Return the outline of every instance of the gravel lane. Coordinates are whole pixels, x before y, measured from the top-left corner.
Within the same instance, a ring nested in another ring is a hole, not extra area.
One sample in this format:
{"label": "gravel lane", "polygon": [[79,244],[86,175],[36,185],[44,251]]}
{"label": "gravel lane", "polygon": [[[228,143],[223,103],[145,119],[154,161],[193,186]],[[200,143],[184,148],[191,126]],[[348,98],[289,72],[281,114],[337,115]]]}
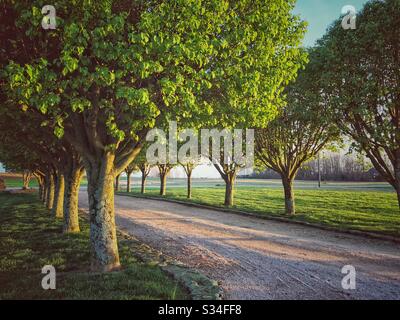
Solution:
{"label": "gravel lane", "polygon": [[[115,196],[116,221],[119,228],[135,236],[142,241],[189,266],[197,269],[221,283],[227,299],[400,299],[400,244],[355,236],[299,225],[260,219],[161,201],[120,196]],[[356,290],[343,290],[341,284],[344,275],[340,272],[344,265],[354,265],[356,273]],[[80,208],[87,208],[87,192],[80,192]]]}

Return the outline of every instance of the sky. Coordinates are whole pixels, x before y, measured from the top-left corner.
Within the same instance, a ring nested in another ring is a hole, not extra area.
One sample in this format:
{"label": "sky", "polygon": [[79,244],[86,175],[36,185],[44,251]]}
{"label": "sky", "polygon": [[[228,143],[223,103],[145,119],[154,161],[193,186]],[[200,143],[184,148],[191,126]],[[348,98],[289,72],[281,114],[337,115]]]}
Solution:
{"label": "sky", "polygon": [[300,15],[302,19],[308,22],[308,29],[303,44],[306,46],[312,46],[316,40],[320,38],[324,35],[327,28],[333,21],[340,17],[342,8],[347,5],[352,5],[358,13],[362,9],[367,0],[297,0],[297,4],[294,13]]}

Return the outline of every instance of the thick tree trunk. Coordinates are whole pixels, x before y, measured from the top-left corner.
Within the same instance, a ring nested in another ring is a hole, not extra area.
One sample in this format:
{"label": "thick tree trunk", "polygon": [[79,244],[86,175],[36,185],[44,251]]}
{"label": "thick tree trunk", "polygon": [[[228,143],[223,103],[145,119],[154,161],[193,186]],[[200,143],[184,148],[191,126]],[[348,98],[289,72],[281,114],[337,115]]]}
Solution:
{"label": "thick tree trunk", "polygon": [[166,194],[167,175],[166,173],[162,173],[162,175],[160,172],[160,195],[165,196]]}
{"label": "thick tree trunk", "polygon": [[225,181],[226,184],[225,197],[224,205],[227,206],[233,206],[234,200],[233,202],[234,194],[234,185],[235,179],[234,177],[230,177],[228,176]]}
{"label": "thick tree trunk", "polygon": [[126,191],[129,193],[131,190],[130,186],[131,174],[129,171],[127,174],[127,182]]}
{"label": "thick tree trunk", "polygon": [[81,178],[83,174],[83,170],[79,167],[74,166],[69,168],[68,172],[65,177],[65,181],[64,206],[64,218],[63,233],[73,233],[80,232],[79,221],[78,208],[79,190]]}
{"label": "thick tree trunk", "polygon": [[63,207],[64,199],[64,186],[65,188],[64,181],[64,175],[60,172],[56,175],[56,180],[55,195],[53,209],[53,215],[57,218],[63,218],[63,214],[64,206]]}
{"label": "thick tree trunk", "polygon": [[285,208],[286,214],[293,215],[295,214],[295,204],[293,188],[293,180],[288,177],[284,175],[282,175],[282,181],[284,190],[285,202]]}
{"label": "thick tree trunk", "polygon": [[119,181],[120,175],[117,175],[115,179],[115,191],[118,192],[119,190]]}
{"label": "thick tree trunk", "polygon": [[187,198],[190,199],[191,199],[192,195],[191,180],[192,172],[188,172],[187,175]]}
{"label": "thick tree trunk", "polygon": [[145,194],[146,180],[147,177],[146,176],[142,171],[141,187],[141,194]]}
{"label": "thick tree trunk", "polygon": [[54,200],[55,185],[54,184],[54,175],[52,174],[50,174],[48,178],[48,182],[46,194],[46,207],[51,210],[53,208]]}
{"label": "thick tree trunk", "polygon": [[87,164],[86,170],[88,177],[88,191],[89,201],[90,223],[90,234],[92,266],[92,270],[103,271],[110,271],[120,267],[119,255],[118,250],[115,221],[114,204],[114,161],[115,155],[108,153],[101,158],[99,162]]}

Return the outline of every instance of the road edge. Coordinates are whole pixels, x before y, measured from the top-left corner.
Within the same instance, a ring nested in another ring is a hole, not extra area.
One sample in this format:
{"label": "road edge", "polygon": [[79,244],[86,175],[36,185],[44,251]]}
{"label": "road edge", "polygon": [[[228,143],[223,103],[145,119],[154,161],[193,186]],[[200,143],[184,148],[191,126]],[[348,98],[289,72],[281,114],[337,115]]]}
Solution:
{"label": "road edge", "polygon": [[[224,296],[224,292],[222,288],[216,280],[211,279],[199,271],[188,267],[173,258],[167,256],[160,251],[141,241],[128,232],[118,227],[117,228],[117,232],[121,239],[132,241],[137,249],[133,254],[135,255],[143,261],[150,264],[158,266],[187,290],[192,300],[222,300]],[[87,210],[79,208],[79,213],[86,219],[88,219],[88,214]]]}

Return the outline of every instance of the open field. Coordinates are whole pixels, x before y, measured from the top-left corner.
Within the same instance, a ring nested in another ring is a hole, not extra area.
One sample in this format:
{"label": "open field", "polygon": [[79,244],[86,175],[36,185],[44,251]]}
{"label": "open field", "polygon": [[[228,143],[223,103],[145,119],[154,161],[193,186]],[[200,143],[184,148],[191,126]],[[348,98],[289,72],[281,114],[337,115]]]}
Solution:
{"label": "open field", "polygon": [[[382,183],[331,183],[325,184],[319,190],[314,182],[307,182],[301,181],[296,183],[295,188],[296,207],[297,212],[295,217],[289,217],[290,219],[309,222],[334,227],[340,229],[352,229],[400,236],[400,215],[397,203],[396,195],[388,184]],[[258,213],[273,216],[286,216],[284,212],[284,200],[282,188],[279,180],[248,180],[244,181],[239,180],[235,195],[235,209]],[[193,193],[191,201],[186,199],[186,188],[182,185],[184,180],[172,179],[168,182],[167,197],[175,199],[222,207],[225,191],[222,182],[208,181],[209,186],[205,187],[199,184],[205,182],[196,181],[193,185]],[[147,189],[147,196],[158,196],[158,186],[155,180],[151,180]],[[139,190],[135,185],[132,192],[137,195]]]}
{"label": "open field", "polygon": [[[61,234],[62,222],[55,220],[37,199],[36,194],[14,194],[0,193],[0,299],[171,299],[188,299],[186,292],[157,266],[142,262],[134,256],[135,249],[127,239],[119,239],[120,256],[123,267],[121,271],[103,274],[89,273],[89,234],[88,223],[84,218],[80,221],[82,233],[77,234]],[[40,285],[42,277],[41,268],[49,264],[54,266],[57,272],[56,284],[57,290],[43,290]]]}
{"label": "open field", "polygon": [[[310,181],[296,180],[294,186],[295,190],[303,189],[312,190],[338,190],[361,191],[371,191],[394,192],[392,187],[388,183],[382,182],[336,182],[330,181],[326,182],[322,182],[321,188],[318,188],[317,181]],[[280,179],[237,179],[236,186],[238,187],[263,188],[282,189],[282,184]],[[213,178],[215,179],[192,179],[192,185],[193,189],[198,188],[220,188],[225,186],[224,181],[221,179]],[[178,188],[186,187],[186,178],[170,178],[167,183],[167,188]],[[158,177],[152,177],[147,179],[146,189],[158,189],[160,184]],[[131,184],[135,188],[140,189],[140,176],[135,176],[131,178]],[[121,176],[120,181],[121,188],[124,188],[126,181],[125,177]]]}
{"label": "open field", "polygon": [[[317,181],[295,181],[295,189],[333,190],[376,191],[390,192],[394,192],[392,187],[388,183],[382,182],[322,182],[321,188],[318,188]],[[236,185],[238,187],[265,188],[281,189],[282,185],[280,179],[238,179]],[[222,179],[212,178],[207,179],[193,179],[192,184],[193,188],[219,188],[224,186],[224,183]],[[22,187],[22,179],[20,174],[0,173],[0,177],[4,179],[7,187]],[[186,187],[186,179],[182,178],[175,178],[173,179],[168,179],[168,188],[179,188]],[[149,189],[159,189],[159,178],[155,177],[149,177],[147,180],[146,188]],[[136,175],[131,177],[131,185],[135,188],[140,189],[140,177]],[[126,184],[126,177],[121,175],[120,182],[121,188],[124,188]],[[35,178],[33,178],[30,183],[30,187],[37,187],[37,182]],[[81,186],[87,186],[87,181],[84,176],[81,183]]]}

